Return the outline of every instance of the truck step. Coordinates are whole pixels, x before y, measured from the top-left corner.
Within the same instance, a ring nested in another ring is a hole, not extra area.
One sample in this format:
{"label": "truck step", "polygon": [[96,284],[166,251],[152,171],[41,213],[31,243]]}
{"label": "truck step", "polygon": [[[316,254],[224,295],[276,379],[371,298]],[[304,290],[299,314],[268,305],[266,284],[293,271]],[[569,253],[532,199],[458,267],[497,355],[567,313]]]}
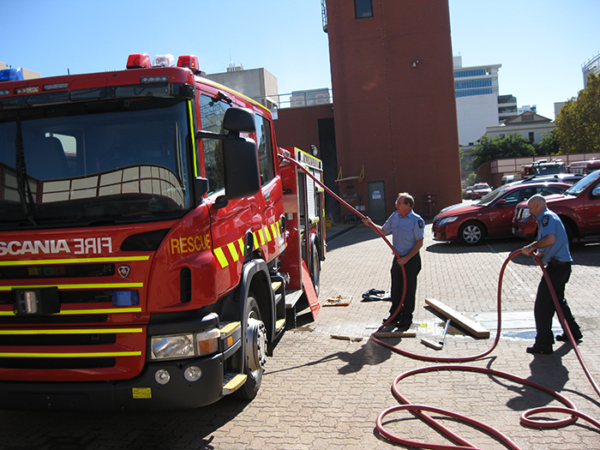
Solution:
{"label": "truck step", "polygon": [[224,374],[223,383],[222,395],[229,395],[237,390],[246,382],[247,378],[246,374],[228,373]]}
{"label": "truck step", "polygon": [[284,318],[283,318],[276,321],[276,332],[279,333],[284,327],[286,323],[286,319]]}
{"label": "truck step", "polygon": [[286,307],[288,309],[293,308],[295,307],[297,302],[299,301],[303,294],[303,290],[296,290],[294,291],[286,291],[285,297]]}

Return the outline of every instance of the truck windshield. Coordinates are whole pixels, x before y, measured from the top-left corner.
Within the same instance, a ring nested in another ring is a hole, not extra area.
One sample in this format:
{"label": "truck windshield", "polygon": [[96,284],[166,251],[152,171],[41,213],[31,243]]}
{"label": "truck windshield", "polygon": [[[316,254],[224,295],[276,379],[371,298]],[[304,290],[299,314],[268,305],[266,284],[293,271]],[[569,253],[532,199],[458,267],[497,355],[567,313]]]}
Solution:
{"label": "truck windshield", "polygon": [[0,228],[7,229],[29,226],[87,226],[139,221],[162,220],[183,215],[192,205],[186,156],[186,145],[190,128],[184,99],[156,98],[119,99],[92,103],[63,104],[0,112]]}
{"label": "truck windshield", "polygon": [[550,175],[557,174],[566,173],[566,166],[557,164],[555,165],[541,165],[535,167],[535,176]]}

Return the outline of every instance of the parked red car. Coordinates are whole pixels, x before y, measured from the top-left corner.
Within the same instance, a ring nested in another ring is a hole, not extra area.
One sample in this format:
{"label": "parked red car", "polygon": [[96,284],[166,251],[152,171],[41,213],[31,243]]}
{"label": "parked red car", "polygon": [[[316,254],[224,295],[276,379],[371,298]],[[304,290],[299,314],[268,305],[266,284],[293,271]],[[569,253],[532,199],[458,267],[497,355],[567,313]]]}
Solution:
{"label": "parked red car", "polygon": [[487,238],[508,237],[512,235],[512,222],[517,204],[538,193],[545,196],[564,192],[570,185],[563,183],[523,183],[525,184],[505,185],[500,187],[481,199],[480,201],[470,205],[462,204],[453,205],[444,209],[434,218],[433,223],[434,240],[445,241],[458,240],[466,245],[477,245]]}
{"label": "parked red car", "polygon": [[[558,214],[564,224],[570,242],[574,238],[579,240],[586,239],[600,239],[600,170],[588,175],[561,195],[554,195],[546,198],[548,208]],[[537,230],[537,224],[535,218],[530,215],[526,202],[522,202],[517,206],[513,220],[513,234],[520,237],[529,238],[535,237]]]}
{"label": "parked red car", "polygon": [[482,198],[492,192],[492,190],[488,184],[486,183],[475,183],[473,187],[472,197],[473,199],[477,199]]}

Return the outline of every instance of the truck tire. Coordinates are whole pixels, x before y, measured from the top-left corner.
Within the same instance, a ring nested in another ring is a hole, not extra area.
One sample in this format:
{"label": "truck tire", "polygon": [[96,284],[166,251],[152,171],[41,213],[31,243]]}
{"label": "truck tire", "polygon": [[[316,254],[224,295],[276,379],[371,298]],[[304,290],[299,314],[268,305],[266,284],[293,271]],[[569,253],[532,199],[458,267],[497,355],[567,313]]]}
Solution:
{"label": "truck tire", "polygon": [[464,224],[460,227],[458,235],[460,242],[466,245],[476,245],[480,244],[483,240],[485,232],[483,227],[481,223],[474,221],[469,221]]}
{"label": "truck tire", "polygon": [[250,291],[247,301],[247,325],[245,338],[244,342],[246,353],[244,372],[248,377],[244,384],[236,393],[240,399],[251,401],[256,396],[261,384],[266,360],[267,344],[267,337],[266,328],[261,318],[260,311],[253,294]]}

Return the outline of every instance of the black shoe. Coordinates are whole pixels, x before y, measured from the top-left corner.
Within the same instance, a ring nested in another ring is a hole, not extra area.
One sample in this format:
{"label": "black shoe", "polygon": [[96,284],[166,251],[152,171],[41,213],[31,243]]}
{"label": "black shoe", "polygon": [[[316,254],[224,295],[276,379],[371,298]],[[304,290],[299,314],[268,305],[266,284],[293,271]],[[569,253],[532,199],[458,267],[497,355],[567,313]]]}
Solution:
{"label": "black shoe", "polygon": [[[555,339],[560,342],[570,342],[566,333],[562,333],[564,334],[556,335]],[[576,343],[580,343],[582,340],[582,336],[581,332],[575,333],[572,332],[573,336],[574,339]]]}
{"label": "black shoe", "polygon": [[398,331],[404,332],[405,331],[409,330],[412,325],[412,321],[401,321],[396,324]]}
{"label": "black shoe", "polygon": [[527,353],[534,354],[552,354],[553,350],[552,346],[542,346],[535,344],[533,346],[526,349]]}

